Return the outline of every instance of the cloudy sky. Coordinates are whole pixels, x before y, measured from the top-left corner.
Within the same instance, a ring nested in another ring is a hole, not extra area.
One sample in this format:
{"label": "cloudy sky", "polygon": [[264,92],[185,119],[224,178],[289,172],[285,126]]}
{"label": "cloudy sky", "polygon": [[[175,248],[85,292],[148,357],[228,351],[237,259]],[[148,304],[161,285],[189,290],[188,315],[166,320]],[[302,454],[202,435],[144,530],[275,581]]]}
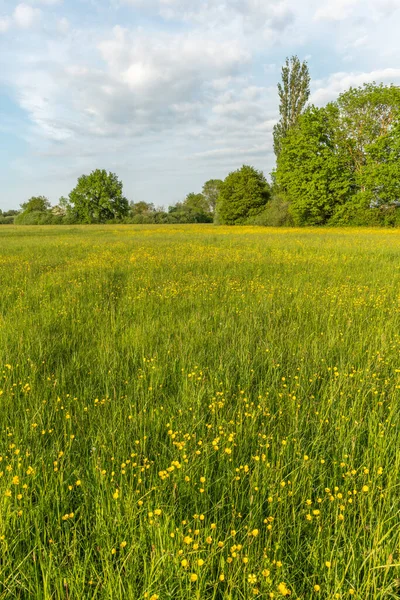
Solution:
{"label": "cloudy sky", "polygon": [[268,174],[273,167],[272,130],[278,111],[276,87],[285,57],[294,54],[308,61],[312,78],[312,101],[319,106],[336,97],[343,89],[369,81],[400,84],[400,0],[208,0],[0,0],[0,209],[14,208],[32,195],[46,194],[53,204],[72,189],[78,176],[99,167],[116,172],[123,180],[127,197],[133,201],[143,200],[166,206],[182,199],[190,191],[200,191],[204,180],[221,177],[244,164],[251,164]]}

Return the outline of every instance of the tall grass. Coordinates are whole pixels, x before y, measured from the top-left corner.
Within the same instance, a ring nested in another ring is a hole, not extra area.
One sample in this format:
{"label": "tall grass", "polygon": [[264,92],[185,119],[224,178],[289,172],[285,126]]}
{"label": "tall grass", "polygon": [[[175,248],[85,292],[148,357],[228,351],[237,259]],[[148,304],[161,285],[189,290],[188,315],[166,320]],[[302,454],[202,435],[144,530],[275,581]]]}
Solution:
{"label": "tall grass", "polygon": [[382,600],[400,598],[399,552],[400,492],[399,395],[400,381],[400,233],[381,230],[282,230],[201,226],[96,226],[9,228],[0,231],[0,407],[0,599],[238,600],[251,598],[334,599]]}

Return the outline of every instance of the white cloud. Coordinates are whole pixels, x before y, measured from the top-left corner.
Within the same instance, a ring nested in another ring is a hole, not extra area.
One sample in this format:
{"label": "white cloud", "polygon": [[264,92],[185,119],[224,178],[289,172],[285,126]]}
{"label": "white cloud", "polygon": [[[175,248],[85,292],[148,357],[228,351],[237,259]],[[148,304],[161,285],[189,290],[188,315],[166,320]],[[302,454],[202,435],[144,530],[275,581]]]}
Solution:
{"label": "white cloud", "polygon": [[318,6],[314,14],[314,20],[319,21],[348,21],[349,25],[352,19],[372,20],[379,21],[383,17],[387,17],[394,13],[400,6],[399,0],[326,0],[323,4]]}
{"label": "white cloud", "polygon": [[[134,136],[147,137],[169,131],[178,132],[180,128],[204,125],[220,91],[240,81],[240,74],[247,68],[251,55],[241,41],[233,38],[219,39],[219,35],[203,32],[173,34],[155,32],[152,36],[139,29],[131,31],[116,26],[109,37],[98,42],[98,49],[104,61],[103,69],[80,55],[79,49],[85,47],[84,33],[78,40],[76,30],[66,34],[65,42],[58,41],[58,47],[45,49],[40,55],[24,55],[16,73],[9,72],[19,104],[29,115],[35,129],[34,135],[47,142],[73,140],[82,150],[82,143],[77,141],[85,139],[90,146],[97,145],[93,138],[111,138],[125,140]],[[218,82],[217,89],[212,86],[213,80]]]}
{"label": "white cloud", "polygon": [[9,29],[11,24],[11,20],[7,17],[0,17],[0,33],[5,33]]}
{"label": "white cloud", "polygon": [[266,33],[283,31],[294,19],[294,13],[290,4],[291,0],[121,0],[122,3],[149,12],[156,12],[164,18],[173,20],[188,21],[210,27],[220,26],[227,23],[232,24],[235,20],[240,19],[245,29],[264,29]]}
{"label": "white cloud", "polygon": [[238,12],[244,18],[247,23],[251,23],[253,27],[267,27],[271,30],[278,31],[283,31],[294,19],[294,11],[287,0],[235,0],[227,4]]}
{"label": "white cloud", "polygon": [[387,85],[394,84],[400,85],[400,69],[396,68],[385,68],[387,69],[376,70],[368,72],[351,73],[343,72],[334,73],[326,79],[313,82],[315,89],[311,95],[310,102],[320,106],[336,99],[338,95],[351,87],[357,87],[367,83],[383,83]]}
{"label": "white cloud", "polygon": [[234,147],[224,147],[196,153],[190,158],[193,160],[197,158],[207,159],[211,159],[231,157],[237,158],[238,157],[245,158],[254,157],[254,155],[267,154],[272,151],[271,145],[267,142],[262,144],[246,145],[240,148]]}
{"label": "white cloud", "polygon": [[195,31],[177,34],[161,33],[150,36],[139,30],[132,32],[117,26],[113,31],[113,35],[99,44],[100,51],[106,63],[111,85],[121,94],[132,93],[132,104],[141,107],[167,107],[172,102],[196,100],[204,94],[204,83],[210,79],[229,77],[238,73],[250,59],[249,51],[236,39],[220,39],[212,33]]}
{"label": "white cloud", "polygon": [[356,48],[367,45],[368,41],[368,35],[364,35],[355,39],[350,45],[351,46],[354,48]]}
{"label": "white cloud", "polygon": [[341,21],[349,18],[357,4],[358,4],[359,0],[328,0],[315,12],[315,20]]}
{"label": "white cloud", "polygon": [[377,4],[377,9],[381,14],[385,16],[389,16],[393,14],[396,10],[400,8],[400,5],[399,0],[380,0]]}
{"label": "white cloud", "polygon": [[40,14],[40,10],[36,9],[29,5],[24,3],[22,3],[17,5],[14,11],[13,16],[16,25],[23,29],[29,29],[35,22],[39,18]]}
{"label": "white cloud", "polygon": [[58,32],[62,34],[66,34],[69,30],[70,28],[70,24],[68,19],[64,17],[57,20],[57,28]]}

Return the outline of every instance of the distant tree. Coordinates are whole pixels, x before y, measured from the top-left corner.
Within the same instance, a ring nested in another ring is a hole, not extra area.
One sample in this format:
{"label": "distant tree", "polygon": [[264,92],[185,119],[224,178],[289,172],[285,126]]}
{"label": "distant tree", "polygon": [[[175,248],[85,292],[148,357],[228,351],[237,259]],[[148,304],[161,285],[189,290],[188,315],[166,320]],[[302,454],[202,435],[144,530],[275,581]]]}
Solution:
{"label": "distant tree", "polygon": [[215,213],[216,206],[223,181],[218,179],[212,179],[208,181],[203,185],[202,193],[206,200],[208,204],[209,210],[211,213]]}
{"label": "distant tree", "polygon": [[65,217],[72,208],[68,199],[68,198],[62,196],[59,200],[58,204],[54,206],[51,210],[51,213],[56,216],[61,217]]}
{"label": "distant tree", "polygon": [[212,215],[209,209],[209,205],[204,195],[200,193],[189,193],[183,202],[179,202],[174,205],[169,206],[168,211],[168,222],[175,223],[209,223],[213,221]]}
{"label": "distant tree", "polygon": [[207,210],[208,206],[202,194],[189,193],[184,202],[179,202],[174,205],[168,207],[168,222],[175,223],[210,223],[213,219],[211,213]]}
{"label": "distant tree", "polygon": [[121,219],[128,214],[129,206],[128,201],[123,194],[123,184],[114,173],[107,173],[106,170],[95,170],[89,175],[82,175],[78,180],[77,186],[70,192],[69,199],[79,220],[85,223],[102,223],[110,220]]}
{"label": "distant tree", "polygon": [[68,198],[64,196],[61,196],[59,200],[58,205],[59,206],[66,211],[71,207],[71,206],[70,202]]}
{"label": "distant tree", "polygon": [[156,222],[156,216],[157,212],[155,208],[154,204],[145,202],[144,201],[140,201],[135,203],[130,201],[129,206],[129,210],[128,217],[123,222],[138,224],[151,224]]}
{"label": "distant tree", "polygon": [[189,193],[186,197],[183,203],[183,207],[190,209],[195,212],[202,213],[208,213],[210,212],[209,208],[209,204],[205,196],[201,193]]}
{"label": "distant tree", "polygon": [[14,222],[14,216],[7,216],[7,217],[1,214],[0,217],[0,225],[13,224]]}
{"label": "distant tree", "polygon": [[293,127],[304,110],[310,95],[310,76],[308,66],[306,61],[301,63],[297,55],[290,58],[286,58],[285,64],[282,68],[282,83],[278,83],[280,121],[274,127],[273,131],[274,149],[276,155],[278,158],[281,148],[283,138],[284,139],[291,127]]}
{"label": "distant tree", "polygon": [[50,209],[51,205],[48,199],[44,196],[35,196],[30,198],[27,202],[21,204],[21,208],[23,213],[42,212],[46,212]]}
{"label": "distant tree", "polygon": [[14,222],[14,217],[19,214],[19,210],[14,210],[2,211],[0,208],[0,225],[9,224],[13,224]]}
{"label": "distant tree", "polygon": [[133,202],[130,203],[129,208],[130,215],[134,216],[137,215],[142,215],[155,212],[155,209],[154,204],[150,203],[146,203],[145,201],[140,201],[135,203]]}
{"label": "distant tree", "polygon": [[217,208],[219,223],[231,225],[245,223],[248,218],[253,217],[261,212],[265,207],[270,197],[270,188],[262,172],[261,172],[250,166],[244,165],[242,168],[230,173],[221,186]]}

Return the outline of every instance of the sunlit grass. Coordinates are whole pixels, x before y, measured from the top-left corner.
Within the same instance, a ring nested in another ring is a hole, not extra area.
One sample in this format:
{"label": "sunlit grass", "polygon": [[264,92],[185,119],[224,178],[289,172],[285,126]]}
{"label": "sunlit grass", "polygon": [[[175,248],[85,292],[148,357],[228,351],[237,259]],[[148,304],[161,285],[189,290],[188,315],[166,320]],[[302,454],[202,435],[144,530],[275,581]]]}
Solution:
{"label": "sunlit grass", "polygon": [[0,409],[0,599],[146,599],[202,600],[264,598],[378,600],[400,598],[400,450],[400,235],[397,231],[230,228],[207,226],[81,226],[0,228]]}

